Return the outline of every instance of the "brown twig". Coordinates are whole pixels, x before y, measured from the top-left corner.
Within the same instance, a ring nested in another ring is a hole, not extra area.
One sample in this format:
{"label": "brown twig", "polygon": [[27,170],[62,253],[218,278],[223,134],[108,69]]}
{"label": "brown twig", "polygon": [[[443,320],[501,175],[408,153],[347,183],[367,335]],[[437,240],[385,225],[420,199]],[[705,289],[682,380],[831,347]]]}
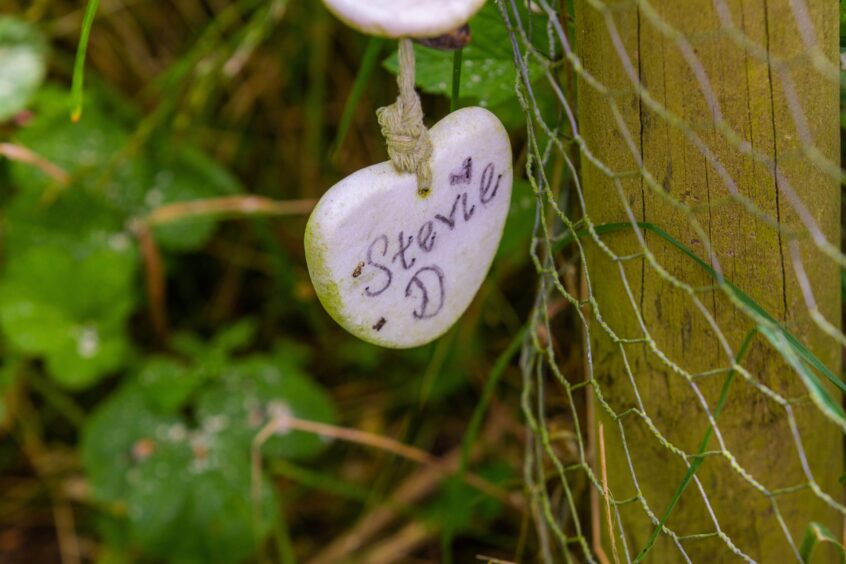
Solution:
{"label": "brown twig", "polygon": [[[601,522],[601,513],[599,507],[599,492],[597,488],[591,486],[590,491],[592,545],[596,555],[601,564],[608,564],[609,560],[602,545]],[[597,434],[597,419],[594,396],[591,392],[592,386],[584,386],[587,420],[588,457],[596,470]],[[587,281],[583,268],[580,277],[579,292],[580,302],[585,303],[587,295]],[[584,376],[587,381],[591,376],[589,363],[584,363]],[[583,357],[589,358],[588,343],[586,339],[583,343],[584,350]],[[585,314],[589,314],[586,304],[582,309]]]}
{"label": "brown twig", "polygon": [[161,256],[150,227],[142,222],[136,222],[132,228],[138,240],[144,265],[146,286],[149,304],[149,309],[154,330],[160,342],[164,344],[167,340],[168,324],[166,302],[166,293],[165,276]]}
{"label": "brown twig", "polygon": [[599,441],[599,446],[601,473],[606,516],[608,527],[609,541],[611,545],[612,553],[615,564],[620,564],[619,555],[617,550],[615,536],[613,530],[613,525],[610,501],[610,495],[608,487],[604,435],[604,428],[601,422],[598,429]]}
{"label": "brown twig", "polygon": [[[400,514],[396,508],[413,505],[432,492],[442,480],[443,474],[432,466],[426,466],[404,480],[393,492],[385,503],[381,503],[361,518],[356,523],[308,560],[308,564],[329,564],[343,560],[345,555],[356,554],[373,538],[392,523]],[[461,448],[456,448],[445,457],[443,463],[457,466],[460,460]]]}
{"label": "brown twig", "polygon": [[[287,415],[272,420],[257,434],[255,441],[258,448],[275,432],[291,429],[314,434],[325,437],[377,448],[432,468],[443,474],[450,474],[458,470],[455,463],[447,463],[418,448],[407,445],[392,438],[356,429],[332,425],[315,421],[306,420]],[[474,473],[465,473],[464,480],[470,485],[489,496],[509,505],[516,506],[509,493]]]}
{"label": "brown twig", "polygon": [[[277,418],[273,418],[259,431],[253,439],[251,446],[251,482],[250,487],[251,491],[252,525],[257,547],[261,546],[259,535],[261,528],[261,482],[262,476],[261,449],[265,442],[276,433],[280,426],[283,422]],[[260,551],[259,556],[260,560],[264,559],[263,551]]]}
{"label": "brown twig", "polygon": [[0,143],[0,155],[14,161],[33,165],[65,187],[69,182],[69,175],[63,169],[41,156],[27,148],[22,146],[9,143]]}
{"label": "brown twig", "polygon": [[404,526],[393,536],[379,543],[362,557],[362,562],[404,562],[410,554],[427,540],[436,530],[434,526],[418,522],[411,522]]}
{"label": "brown twig", "polygon": [[151,227],[198,216],[223,215],[231,217],[256,216],[256,215],[271,216],[300,215],[310,213],[317,201],[313,199],[278,201],[260,196],[248,195],[246,196],[230,196],[166,204],[155,209],[143,219],[144,223]]}
{"label": "brown twig", "polygon": [[517,564],[517,561],[508,561],[493,557],[482,555],[476,555],[477,560],[483,561],[487,564]]}
{"label": "brown twig", "polygon": [[151,317],[155,332],[161,342],[166,342],[168,331],[165,276],[160,253],[152,232],[153,227],[195,217],[212,216],[242,217],[247,216],[272,216],[295,215],[308,213],[314,206],[316,201],[312,199],[301,200],[279,201],[260,196],[247,195],[243,196],[231,196],[172,203],[157,207],[146,216],[133,222],[132,229],[138,239],[145,268],[145,276]]}
{"label": "brown twig", "polygon": [[422,450],[405,444],[392,438],[356,429],[341,427],[318,422],[291,418],[288,422],[289,428],[319,435],[323,437],[331,438],[372,447],[389,452],[399,456],[427,466],[440,466],[440,462],[437,458]]}
{"label": "brown twig", "polygon": [[[362,548],[381,531],[390,525],[399,514],[396,507],[413,505],[433,491],[446,475],[458,469],[461,458],[460,446],[441,458],[438,466],[427,465],[407,478],[395,489],[388,502],[379,505],[365,515],[354,525],[309,560],[309,564],[320,564],[333,563],[343,559],[345,555],[360,553]],[[503,421],[508,419],[500,413],[492,413],[479,444],[493,444],[499,441],[504,429]],[[509,505],[525,513],[526,509],[522,497],[509,496]],[[471,453],[471,457],[477,457],[483,450],[477,446]]]}
{"label": "brown twig", "polygon": [[15,413],[12,415],[18,420],[20,432],[19,440],[23,451],[45,488],[51,501],[56,534],[62,564],[81,564],[79,541],[76,532],[75,521],[72,507],[65,496],[59,483],[59,474],[61,470],[55,462],[55,457],[51,458],[51,452],[43,442],[41,421],[37,418],[37,411],[26,396],[22,392],[14,404]]}

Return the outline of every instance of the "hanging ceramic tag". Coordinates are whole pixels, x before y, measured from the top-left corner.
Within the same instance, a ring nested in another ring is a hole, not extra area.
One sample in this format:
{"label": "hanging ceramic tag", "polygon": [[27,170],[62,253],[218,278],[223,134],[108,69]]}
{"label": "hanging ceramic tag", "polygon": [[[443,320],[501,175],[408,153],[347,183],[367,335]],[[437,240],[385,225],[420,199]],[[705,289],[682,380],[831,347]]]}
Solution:
{"label": "hanging ceramic tag", "polygon": [[462,26],[481,8],[485,0],[323,0],[327,8],[346,24],[366,34],[390,38],[411,37],[421,38],[432,37],[447,33]]}
{"label": "hanging ceramic tag", "polygon": [[426,196],[419,195],[415,174],[398,173],[390,161],[357,171],[328,190],[311,215],[306,229],[305,244],[308,268],[319,298],[330,315],[347,330],[366,341],[392,348],[405,348],[425,344],[446,332],[467,308],[487,273],[499,243],[509,207],[512,184],[511,144],[502,123],[490,112],[476,106],[451,113],[429,130],[433,148],[431,159],[432,187]]}

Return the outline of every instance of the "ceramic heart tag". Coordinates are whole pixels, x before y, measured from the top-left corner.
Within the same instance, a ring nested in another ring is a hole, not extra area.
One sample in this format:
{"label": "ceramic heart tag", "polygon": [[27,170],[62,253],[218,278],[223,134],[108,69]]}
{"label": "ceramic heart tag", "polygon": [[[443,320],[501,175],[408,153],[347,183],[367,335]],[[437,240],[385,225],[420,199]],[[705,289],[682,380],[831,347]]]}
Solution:
{"label": "ceramic heart tag", "polygon": [[436,36],[450,32],[462,26],[481,8],[485,0],[323,0],[328,9],[349,26],[366,34],[392,38],[409,37],[427,38]]}
{"label": "ceramic heart tag", "polygon": [[404,348],[425,344],[446,332],[467,308],[486,275],[499,244],[510,203],[512,183],[511,145],[503,125],[491,112],[475,106],[453,112],[429,130],[433,147],[431,160],[432,188],[424,198],[418,194],[415,174],[398,173],[389,161],[356,172],[329,189],[314,209],[306,229],[305,242],[307,265],[320,301],[337,322],[359,338],[385,347]]}

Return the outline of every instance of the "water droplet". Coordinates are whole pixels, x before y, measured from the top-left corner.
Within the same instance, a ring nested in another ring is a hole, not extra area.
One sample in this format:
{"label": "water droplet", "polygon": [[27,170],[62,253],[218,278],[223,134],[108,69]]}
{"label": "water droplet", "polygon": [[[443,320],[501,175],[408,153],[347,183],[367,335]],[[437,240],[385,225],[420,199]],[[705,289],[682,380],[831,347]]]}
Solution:
{"label": "water droplet", "polygon": [[293,417],[293,413],[288,404],[278,400],[269,402],[266,410],[270,419],[275,422],[275,429],[274,434],[279,435],[284,435],[290,432],[289,420]]}
{"label": "water droplet", "polygon": [[177,423],[170,427],[167,434],[168,438],[169,439],[174,442],[182,441],[186,438],[187,432],[185,427],[182,423]]}
{"label": "water droplet", "polygon": [[229,424],[229,420],[227,416],[222,414],[209,417],[203,421],[202,425],[205,432],[213,434],[224,430]]}
{"label": "water droplet", "polygon": [[87,326],[80,329],[77,338],[77,353],[83,358],[91,358],[98,353],[100,344],[98,330],[93,327]]}
{"label": "water droplet", "polygon": [[123,251],[128,248],[130,243],[129,238],[126,234],[122,233],[118,233],[110,236],[108,240],[108,243],[111,248],[116,251]]}
{"label": "water droplet", "polygon": [[145,199],[145,204],[150,207],[156,207],[162,204],[163,200],[163,193],[158,189],[152,189],[147,192]]}

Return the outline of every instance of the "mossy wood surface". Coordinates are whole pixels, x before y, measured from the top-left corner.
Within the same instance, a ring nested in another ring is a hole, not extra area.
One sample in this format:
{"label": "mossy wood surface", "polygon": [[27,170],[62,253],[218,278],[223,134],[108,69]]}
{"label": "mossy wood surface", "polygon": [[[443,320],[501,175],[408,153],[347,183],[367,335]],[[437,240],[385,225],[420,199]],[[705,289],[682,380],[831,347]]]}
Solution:
{"label": "mossy wood surface", "polygon": [[[725,276],[781,321],[837,374],[841,373],[839,348],[814,325],[799,287],[787,238],[729,198],[729,189],[689,136],[693,131],[734,180],[740,193],[788,230],[802,225],[764,162],[757,162],[717,130],[714,110],[678,41],[654,25],[659,19],[683,34],[707,76],[723,121],[754,149],[772,159],[805,203],[830,242],[839,242],[840,186],[805,156],[777,70],[729,38],[710,0],[653,0],[639,10],[634,2],[602,14],[591,1],[576,1],[576,44],[586,70],[609,89],[610,96],[599,92],[582,79],[579,83],[579,114],[582,134],[590,151],[617,173],[641,169],[655,180],[652,187],[646,174],[619,177],[619,186],[583,155],[582,167],[588,217],[596,224],[629,220],[619,194],[623,192],[637,220],[652,222],[707,260],[706,234]],[[669,362],[692,374],[731,366],[714,324],[735,352],[754,323],[720,292],[696,292],[701,307],[681,288],[673,286],[642,258],[616,263],[592,243],[586,258],[589,281],[605,322],[622,339],[644,338],[635,308],[664,359],[646,344],[615,344],[597,322],[591,326],[595,378],[605,398],[618,415],[638,406],[635,385],[645,414],[668,443],[663,445],[645,419],[632,410],[615,421],[598,405],[596,410],[605,426],[609,489],[616,500],[640,495],[652,512],[661,517],[687,468],[670,446],[695,455],[709,422],[689,382]],[[755,488],[722,455],[707,458],[696,474],[722,531],[738,549],[761,562],[788,561],[793,551],[777,518],[776,506],[797,547],[811,520],[841,531],[841,518],[807,488],[770,497]],[[738,30],[779,59],[787,58],[801,108],[818,150],[834,163],[839,162],[838,86],[813,69],[801,37],[788,0],[726,1]],[[727,448],[741,467],[768,492],[807,484],[785,410],[737,375],[717,425]],[[808,400],[792,404],[805,452],[818,485],[837,500],[843,497],[836,480],[843,470],[842,435]],[[804,237],[798,246],[821,313],[838,327],[841,312],[838,268]],[[789,399],[807,395],[801,380],[759,335],[742,364],[755,379]],[[698,485],[691,482],[666,525],[680,536],[717,532]],[[643,232],[649,250],[669,274],[694,287],[710,286],[714,281],[682,253],[654,235]],[[819,45],[830,61],[837,61],[838,5],[833,0],[807,3]],[[640,500],[619,506],[629,552],[633,555],[643,547],[652,529]],[[723,540],[713,537],[680,541],[694,562],[737,561]],[[632,232],[620,232],[602,238],[621,257],[644,251]],[[683,557],[668,535],[661,535],[646,561],[679,562]],[[713,413],[725,374],[694,379]],[[684,122],[683,128],[672,125],[638,95],[630,74],[634,73],[650,97]],[[693,211],[689,215],[662,196],[655,187]],[[630,134],[628,139],[611,109],[614,104]],[[622,442],[622,430],[637,480],[637,489]],[[631,64],[628,75],[618,50],[624,50]],[[631,289],[634,305],[622,283],[621,267]],[[715,436],[706,450],[720,450]],[[617,47],[612,40],[612,27],[620,35]]]}

